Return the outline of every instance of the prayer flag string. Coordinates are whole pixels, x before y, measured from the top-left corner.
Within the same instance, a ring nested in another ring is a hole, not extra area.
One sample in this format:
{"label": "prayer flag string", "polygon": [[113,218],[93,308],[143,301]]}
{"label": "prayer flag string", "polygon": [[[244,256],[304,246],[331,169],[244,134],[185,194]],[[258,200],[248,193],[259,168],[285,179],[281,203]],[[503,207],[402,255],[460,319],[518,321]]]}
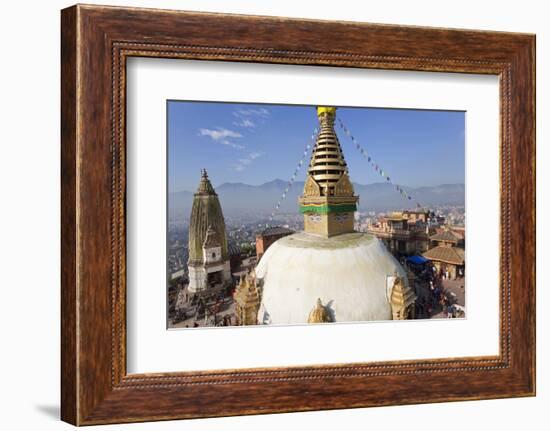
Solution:
{"label": "prayer flag string", "polygon": [[381,166],[379,166],[368,152],[356,139],[351,133],[349,129],[347,128],[339,117],[337,117],[340,127],[344,131],[345,135],[349,137],[356,148],[360,153],[367,161],[376,172],[388,183],[395,187],[395,190],[400,193],[403,197],[409,201],[416,201],[416,208],[422,208],[422,206],[411,194],[406,191],[400,186],[392,182],[390,177],[387,171],[383,170]]}
{"label": "prayer flag string", "polygon": [[302,156],[297,165],[281,196],[278,201],[276,205],[269,218],[269,224],[271,224],[276,214],[279,210],[282,202],[286,197],[297,177],[299,171],[303,165],[308,154],[310,149],[315,145],[316,137],[317,139],[318,129],[316,128],[311,136],[311,141],[307,143],[302,154]]}

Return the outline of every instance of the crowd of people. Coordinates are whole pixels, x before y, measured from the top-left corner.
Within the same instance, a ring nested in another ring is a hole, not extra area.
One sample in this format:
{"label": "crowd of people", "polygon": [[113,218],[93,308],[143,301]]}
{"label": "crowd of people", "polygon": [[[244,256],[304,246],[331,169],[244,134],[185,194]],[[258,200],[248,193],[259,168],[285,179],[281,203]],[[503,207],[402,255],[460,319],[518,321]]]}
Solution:
{"label": "crowd of people", "polygon": [[417,298],[416,303],[416,314],[417,318],[429,318],[441,314],[448,318],[464,317],[464,307],[458,304],[455,297],[443,287],[443,280],[449,280],[450,276],[448,271],[440,270],[438,271],[434,265],[429,262],[421,265],[417,265],[410,263],[405,258],[402,262],[409,270],[413,272],[415,279],[414,287]]}

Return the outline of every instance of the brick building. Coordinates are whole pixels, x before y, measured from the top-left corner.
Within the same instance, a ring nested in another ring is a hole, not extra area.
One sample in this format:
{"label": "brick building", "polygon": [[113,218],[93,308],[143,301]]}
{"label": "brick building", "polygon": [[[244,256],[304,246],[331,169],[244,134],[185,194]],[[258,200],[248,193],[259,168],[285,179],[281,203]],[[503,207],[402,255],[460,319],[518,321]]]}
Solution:
{"label": "brick building", "polygon": [[256,249],[257,261],[259,261],[265,252],[273,243],[279,239],[292,234],[296,232],[291,229],[279,226],[269,227],[265,229],[261,232],[256,235]]}
{"label": "brick building", "polygon": [[432,212],[424,210],[413,211],[409,210],[394,212],[386,216],[379,218],[377,222],[368,227],[367,232],[375,236],[383,241],[391,252],[396,255],[410,255],[419,254],[427,251],[430,247],[430,235],[436,234],[436,229],[440,221]]}

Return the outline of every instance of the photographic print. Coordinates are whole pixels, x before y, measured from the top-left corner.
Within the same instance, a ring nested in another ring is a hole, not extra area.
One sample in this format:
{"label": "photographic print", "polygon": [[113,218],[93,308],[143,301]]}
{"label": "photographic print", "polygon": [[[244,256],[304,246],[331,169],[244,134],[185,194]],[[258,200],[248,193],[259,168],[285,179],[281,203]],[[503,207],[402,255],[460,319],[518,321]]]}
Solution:
{"label": "photographic print", "polygon": [[258,325],[287,325],[396,320],[465,318],[465,112],[456,111],[206,102],[171,100],[167,102],[168,170],[167,286],[167,328],[195,328]]}

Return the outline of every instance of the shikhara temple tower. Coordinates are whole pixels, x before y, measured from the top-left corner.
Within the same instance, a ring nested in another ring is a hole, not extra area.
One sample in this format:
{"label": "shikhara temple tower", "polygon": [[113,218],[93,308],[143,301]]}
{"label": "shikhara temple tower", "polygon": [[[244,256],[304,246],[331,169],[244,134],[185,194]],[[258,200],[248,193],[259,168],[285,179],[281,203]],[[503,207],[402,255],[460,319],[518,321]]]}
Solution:
{"label": "shikhara temple tower", "polygon": [[231,281],[230,265],[225,224],[221,206],[217,195],[208,177],[207,172],[203,169],[201,173],[201,179],[197,191],[194,195],[189,228],[189,258],[188,262],[189,280],[189,285],[188,289],[190,294],[213,294],[224,289]]}
{"label": "shikhara temple tower", "polygon": [[301,213],[304,214],[304,224],[305,232],[329,237],[354,231],[354,213],[357,209],[358,197],[354,195],[353,185],[350,180],[347,167],[338,138],[335,132],[334,127],[336,108],[328,107],[318,107],[317,112],[320,124],[320,131],[313,151],[303,192],[299,200]]}
{"label": "shikhara temple tower", "polygon": [[304,231],[280,238],[268,248],[256,267],[256,279],[261,287],[261,301],[257,317],[258,324],[270,324],[323,323],[402,319],[414,318],[415,292],[408,286],[407,273],[379,239],[372,235],[354,230],[354,214],[357,209],[358,197],[354,192],[343,153],[334,128],[336,108],[328,107],[318,107],[317,114],[320,124],[320,130],[312,155],[302,195],[299,199],[299,208],[304,217]]}

